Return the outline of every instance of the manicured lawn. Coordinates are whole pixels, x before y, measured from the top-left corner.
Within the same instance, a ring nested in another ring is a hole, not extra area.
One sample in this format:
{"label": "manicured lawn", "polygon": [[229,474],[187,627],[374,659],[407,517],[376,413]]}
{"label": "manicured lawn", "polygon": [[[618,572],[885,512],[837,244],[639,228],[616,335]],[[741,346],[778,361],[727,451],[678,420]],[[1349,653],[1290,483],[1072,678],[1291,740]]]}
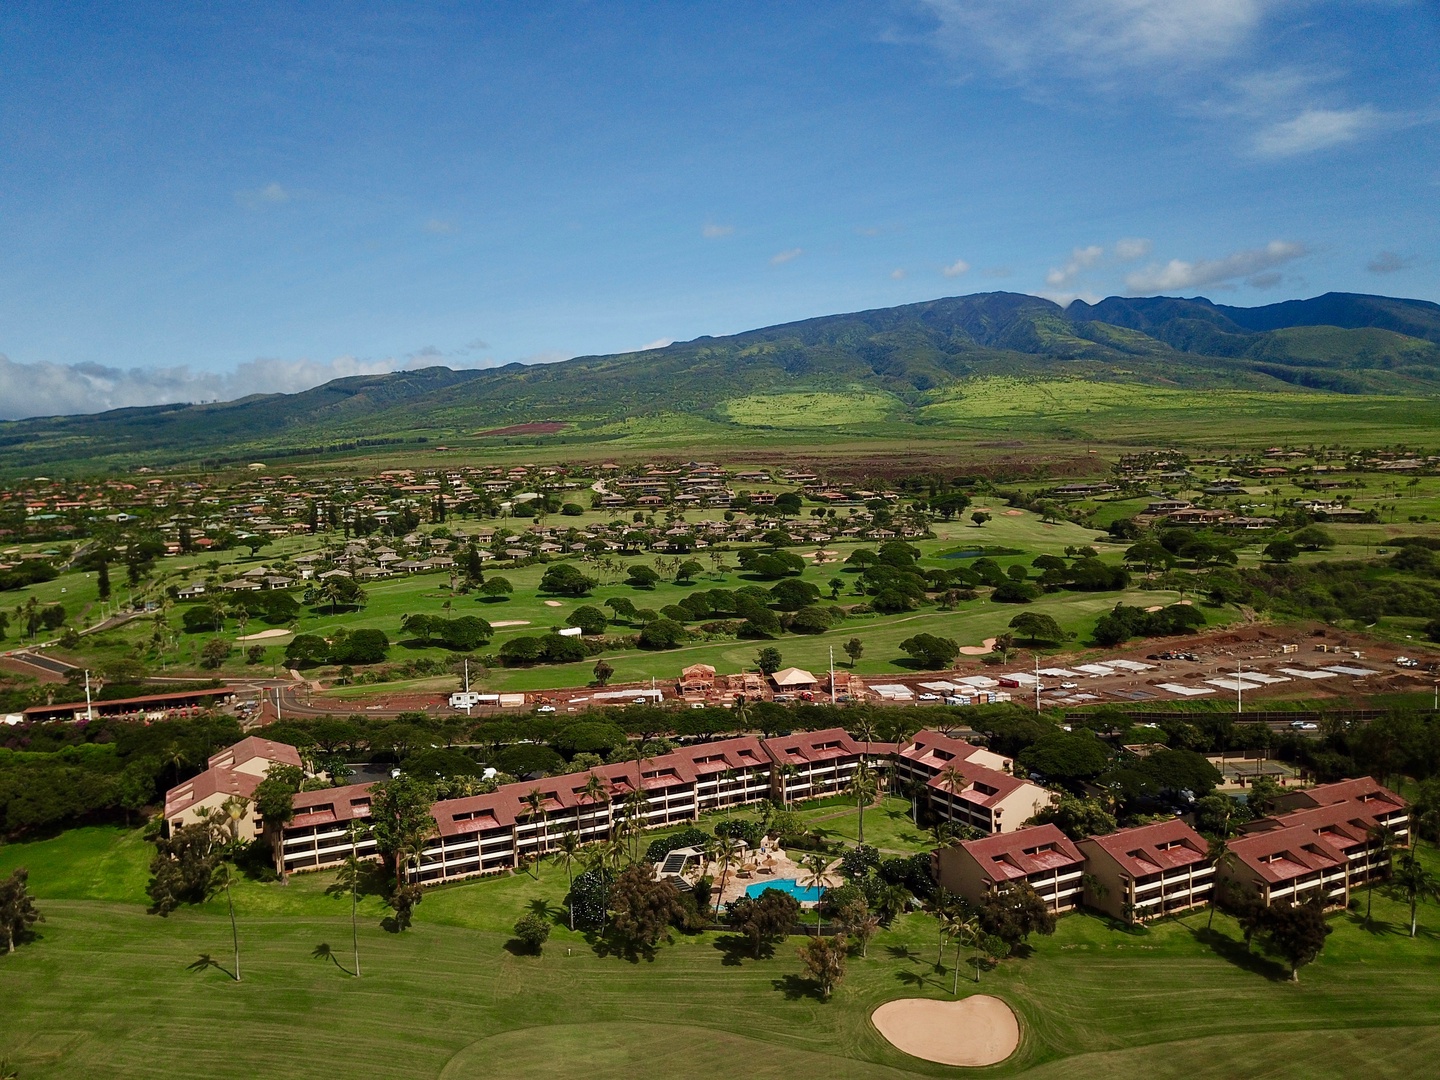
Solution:
{"label": "manicured lawn", "polygon": [[[185,970],[203,952],[229,965],[229,925],[220,909],[183,910],[164,920],[146,914],[138,900],[82,899],[61,855],[73,847],[76,865],[96,866],[101,831],[87,830],[56,840],[7,848],[0,866],[28,860],[46,918],[39,939],[0,961],[0,1047],[25,1077],[149,1077],[179,1073],[223,1077],[642,1078],[698,1074],[867,1078],[955,1075],[954,1071],[907,1058],[882,1041],[867,1019],[876,1004],[900,996],[948,997],[950,970],[935,971],[934,921],[921,914],[906,916],[871,943],[868,959],[855,958],[833,1001],[822,1005],[812,994],[789,943],[761,962],[728,948],[721,934],[678,939],[647,962],[602,955],[563,924],[564,873],[547,863],[540,875],[490,879],[427,893],[411,931],[395,935],[378,928],[378,909],[368,905],[361,918],[362,980],[310,955],[323,941],[348,963],[349,903],[325,896],[325,876],[295,877],[290,885],[247,885],[238,895],[244,981],[237,985],[217,970]],[[1132,936],[1089,916],[1066,916],[1053,937],[1035,940],[1033,953],[983,976],[979,989],[1007,999],[1022,1016],[1022,1047],[996,1076],[1213,1077],[1410,1077],[1428,1074],[1440,1044],[1439,907],[1422,908],[1422,937],[1404,937],[1404,906],[1377,892],[1373,927],[1350,915],[1335,916],[1326,953],[1292,986],[1267,962],[1246,958],[1233,925],[1221,915],[1211,938],[1203,911]],[[508,926],[534,897],[547,900],[558,926],[539,958],[507,951]],[[110,833],[110,843],[133,877],[133,834]]]}

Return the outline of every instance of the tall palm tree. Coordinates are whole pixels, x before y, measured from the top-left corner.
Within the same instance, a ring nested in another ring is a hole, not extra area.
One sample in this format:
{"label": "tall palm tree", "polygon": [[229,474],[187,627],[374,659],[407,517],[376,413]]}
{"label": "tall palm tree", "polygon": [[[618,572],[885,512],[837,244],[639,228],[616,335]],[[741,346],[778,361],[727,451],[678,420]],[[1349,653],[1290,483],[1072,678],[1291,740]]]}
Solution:
{"label": "tall palm tree", "polygon": [[1377,872],[1376,861],[1380,859],[1388,869],[1395,846],[1394,834],[1383,825],[1376,824],[1367,830],[1367,844],[1370,856],[1367,877],[1367,895],[1366,920],[1367,926],[1371,921],[1374,885]]}
{"label": "tall palm tree", "polygon": [[358,948],[358,891],[362,878],[363,871],[361,862],[358,857],[358,841],[364,833],[363,827],[357,822],[352,821],[346,831],[351,844],[351,852],[339,870],[336,881],[350,892],[352,903],[352,946],[355,976],[360,978],[361,970]]}
{"label": "tall palm tree", "polygon": [[593,832],[596,816],[594,807],[602,801],[609,803],[609,785],[600,775],[592,771],[588,774],[586,782],[581,792],[591,809],[591,817],[590,824]]}
{"label": "tall palm tree", "polygon": [[925,910],[937,919],[938,945],[936,968],[943,966],[943,955],[949,921],[957,909],[956,897],[942,886],[939,886],[928,902]]}
{"label": "tall palm tree", "polygon": [[[968,784],[963,774],[955,764],[951,763],[946,765],[939,775],[942,786],[948,791],[951,797],[950,801],[952,805],[954,797],[958,791],[963,789]],[[949,809],[949,813],[953,818],[953,804]]]}
{"label": "tall palm tree", "polygon": [[878,793],[878,782],[873,771],[863,759],[856,768],[851,781],[851,793],[856,799],[858,819],[858,844],[864,844],[864,819],[865,809]]}
{"label": "tall palm tree", "polygon": [[529,812],[529,817],[532,823],[538,819],[541,824],[541,831],[536,840],[535,856],[534,860],[536,880],[539,876],[539,863],[548,845],[548,837],[545,833],[546,814],[545,807],[545,795],[538,788],[534,788],[524,796],[523,801],[526,805]]}
{"label": "tall palm tree", "polygon": [[[573,866],[580,852],[580,837],[574,831],[566,831],[560,839],[557,846],[556,859],[562,862],[567,875],[567,899],[569,899],[569,891],[573,886]],[[570,930],[574,930],[573,898],[568,904]]]}
{"label": "tall palm tree", "polygon": [[1410,913],[1410,938],[1415,938],[1417,931],[1417,907],[1422,899],[1440,899],[1440,879],[1423,865],[1412,850],[1404,850],[1394,867],[1394,882],[1407,897]]}
{"label": "tall palm tree", "polygon": [[1222,869],[1235,861],[1236,857],[1229,847],[1227,837],[1221,836],[1210,842],[1208,852],[1209,858],[1214,869],[1207,922],[1207,931],[1213,927],[1213,919],[1220,895],[1219,881]]}
{"label": "tall palm tree", "polygon": [[[824,890],[829,863],[825,856],[818,853],[813,853],[803,857],[800,862],[801,876],[799,883],[804,886]],[[818,901],[815,906],[815,911],[817,918],[817,937],[819,936],[822,918]]]}
{"label": "tall palm tree", "polygon": [[788,763],[782,763],[775,771],[780,781],[782,804],[788,807],[789,801],[788,782],[789,778],[795,775],[797,771],[795,765]]}
{"label": "tall palm tree", "polygon": [[229,916],[232,927],[232,938],[234,961],[233,979],[237,982],[241,981],[240,951],[238,940],[238,928],[233,900],[232,888],[239,880],[230,861],[222,861],[216,869],[210,881],[210,888],[212,895],[223,890],[226,896]]}
{"label": "tall palm tree", "polygon": [[714,853],[714,862],[720,866],[722,876],[720,888],[716,890],[715,903],[715,916],[718,920],[721,901],[727,883],[730,869],[739,859],[741,850],[739,844],[728,836],[717,838]]}

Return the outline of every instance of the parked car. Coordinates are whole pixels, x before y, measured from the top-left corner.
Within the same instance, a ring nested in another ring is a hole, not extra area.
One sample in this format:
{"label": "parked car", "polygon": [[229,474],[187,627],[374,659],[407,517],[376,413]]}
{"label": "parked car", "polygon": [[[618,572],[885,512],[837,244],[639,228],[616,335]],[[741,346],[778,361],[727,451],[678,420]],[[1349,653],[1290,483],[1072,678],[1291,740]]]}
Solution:
{"label": "parked car", "polygon": [[1291,722],[1290,727],[1296,730],[1304,730],[1309,731],[1314,730],[1318,730],[1318,723],[1297,720]]}
{"label": "parked car", "polygon": [[557,711],[555,706],[549,705],[540,705],[535,711],[538,713],[554,713]]}
{"label": "parked car", "polygon": [[933,693],[923,693],[918,696],[918,701],[937,701],[941,700],[941,696]]}

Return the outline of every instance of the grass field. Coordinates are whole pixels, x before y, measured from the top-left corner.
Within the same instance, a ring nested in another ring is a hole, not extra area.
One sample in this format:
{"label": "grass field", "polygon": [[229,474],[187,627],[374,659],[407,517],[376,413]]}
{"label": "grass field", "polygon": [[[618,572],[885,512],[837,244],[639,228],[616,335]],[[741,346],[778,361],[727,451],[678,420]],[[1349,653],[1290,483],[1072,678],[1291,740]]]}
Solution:
{"label": "grass field", "polygon": [[[715,933],[679,938],[646,963],[605,955],[563,927],[564,871],[547,864],[538,879],[504,876],[427,893],[411,931],[397,935],[379,929],[379,901],[367,897],[360,916],[361,980],[310,954],[324,941],[348,964],[348,901],[324,894],[325,876],[297,876],[289,886],[248,884],[237,893],[244,980],[237,984],[217,970],[187,971],[201,952],[229,965],[229,924],[220,905],[184,910],[164,920],[145,913],[141,894],[147,848],[132,831],[90,829],[0,850],[0,872],[25,862],[46,918],[39,939],[0,961],[0,1050],[25,1078],[162,1076],[180,1072],[217,1077],[569,1078],[643,1080],[693,1074],[793,1077],[892,1078],[957,1074],[907,1057],[884,1043],[867,1019],[878,1003],[902,996],[949,997],[950,969],[935,970],[934,922],[920,913],[903,917],[856,958],[832,1002],[817,1001],[789,944],[757,962]],[[1133,936],[1090,916],[1069,916],[1029,954],[983,976],[979,990],[1005,998],[1022,1017],[1023,1042],[1014,1059],[989,1071],[995,1076],[1216,1077],[1412,1077],[1428,1074],[1440,1043],[1439,908],[1423,907],[1420,939],[1403,936],[1404,906],[1377,892],[1374,925],[1338,915],[1324,955],[1292,986],[1267,962],[1246,957],[1234,926],[1222,915],[1207,937],[1203,911]],[[557,925],[541,957],[507,951],[509,923],[537,897],[547,900]]]}

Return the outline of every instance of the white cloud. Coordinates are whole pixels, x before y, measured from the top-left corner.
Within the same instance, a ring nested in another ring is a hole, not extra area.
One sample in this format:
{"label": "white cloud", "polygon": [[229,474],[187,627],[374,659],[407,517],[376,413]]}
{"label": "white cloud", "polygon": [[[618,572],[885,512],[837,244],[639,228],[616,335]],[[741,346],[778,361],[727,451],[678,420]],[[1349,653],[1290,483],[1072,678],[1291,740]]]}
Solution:
{"label": "white cloud", "polygon": [[1381,251],[1365,265],[1371,273],[1380,274],[1394,273],[1409,268],[1415,264],[1415,259],[1410,256],[1404,256],[1391,251]]}
{"label": "white cloud", "polygon": [[1115,257],[1121,261],[1131,261],[1150,255],[1153,249],[1153,244],[1149,239],[1141,238],[1124,238],[1116,242],[1115,249]]}
{"label": "white cloud", "polygon": [[[242,363],[230,372],[195,371],[187,366],[121,369],[98,364],[17,363],[0,353],[0,419],[91,413],[118,408],[160,404],[232,400],[254,394],[296,393],[339,378],[442,365],[457,369],[498,366],[500,360],[456,361],[474,346],[489,347],[479,342],[448,356],[433,346],[426,346],[406,357],[364,358],[341,356],[327,362],[262,358]],[[549,363],[570,359],[569,353],[543,352],[519,358],[520,364]]]}
{"label": "white cloud", "polygon": [[1053,268],[1046,274],[1046,283],[1053,288],[1060,288],[1072,281],[1083,270],[1092,266],[1103,256],[1103,248],[1097,245],[1091,245],[1086,247],[1073,249],[1070,259],[1063,268]]}
{"label": "white cloud", "polygon": [[1254,149],[1262,157],[1287,157],[1355,141],[1382,125],[1385,117],[1369,105],[1351,109],[1309,108],[1291,119],[1270,125],[1255,136]]}
{"label": "white cloud", "polygon": [[777,253],[769,260],[771,265],[781,265],[794,260],[803,254],[803,249],[799,248],[793,248]]}
{"label": "white cloud", "polygon": [[649,351],[664,348],[674,343],[675,339],[667,338],[659,338],[630,351],[637,352]]}
{"label": "white cloud", "polygon": [[294,194],[279,183],[273,182],[260,188],[237,191],[235,197],[240,204],[249,208],[256,209],[266,206],[286,203],[294,199]]}
{"label": "white cloud", "polygon": [[721,224],[711,222],[705,224],[701,229],[702,236],[708,239],[715,239],[731,235],[735,231],[733,225]]}
{"label": "white cloud", "polygon": [[952,278],[961,276],[968,272],[971,268],[969,263],[962,259],[959,259],[951,264],[942,268],[941,272],[945,277]]}
{"label": "white cloud", "polygon": [[890,274],[891,279],[899,281],[905,279],[907,272],[902,268],[895,268]]}
{"label": "white cloud", "polygon": [[1256,276],[1304,256],[1309,252],[1304,244],[1275,240],[1261,248],[1236,252],[1218,259],[1189,262],[1176,259],[1164,264],[1153,264],[1126,277],[1126,286],[1133,293],[1161,292],[1188,289],[1230,281],[1235,278]]}
{"label": "white cloud", "polygon": [[1198,67],[1231,55],[1248,41],[1267,10],[1283,0],[921,0],[939,22],[938,43],[963,63],[981,54],[1011,77],[1027,82],[1032,76],[1078,78],[1108,84],[1123,70]]}

